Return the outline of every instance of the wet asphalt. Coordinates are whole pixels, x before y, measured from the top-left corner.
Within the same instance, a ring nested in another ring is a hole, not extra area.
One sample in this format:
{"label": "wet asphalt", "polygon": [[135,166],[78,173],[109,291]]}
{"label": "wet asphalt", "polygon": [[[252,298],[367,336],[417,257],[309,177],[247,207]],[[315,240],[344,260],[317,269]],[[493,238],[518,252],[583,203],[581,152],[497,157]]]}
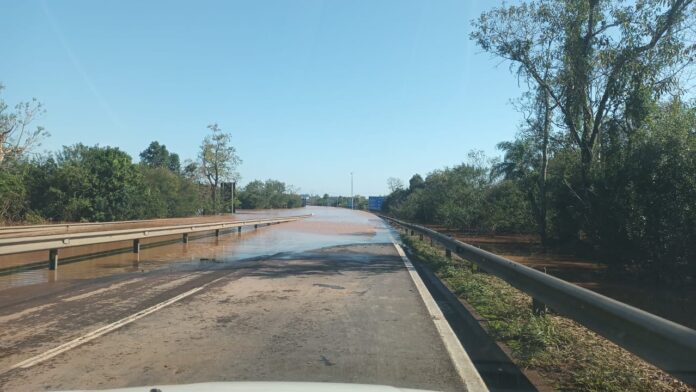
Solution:
{"label": "wet asphalt", "polygon": [[[427,310],[394,247],[390,231],[380,219],[369,213],[329,208],[307,208],[314,216],[302,221],[260,228],[253,231],[216,238],[204,237],[186,244],[173,244],[144,250],[138,259],[130,253],[61,266],[53,279],[43,279],[0,287],[0,390],[25,390],[103,388],[216,381],[319,381],[376,384],[437,390],[463,390],[462,385]],[[198,287],[200,291],[111,332],[25,369],[12,369],[13,365]]]}

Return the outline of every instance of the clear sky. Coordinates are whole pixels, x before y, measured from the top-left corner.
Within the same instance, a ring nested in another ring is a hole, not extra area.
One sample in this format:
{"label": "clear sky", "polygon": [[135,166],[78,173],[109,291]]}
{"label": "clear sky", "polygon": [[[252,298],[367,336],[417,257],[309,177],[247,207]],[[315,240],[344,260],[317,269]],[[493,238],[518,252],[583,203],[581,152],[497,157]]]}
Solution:
{"label": "clear sky", "polygon": [[472,148],[497,156],[496,143],[513,138],[520,118],[509,102],[522,91],[507,65],[483,52],[469,40],[470,21],[498,1],[318,0],[259,1],[28,1],[0,0],[0,82],[6,86],[3,97],[10,104],[36,96],[48,111],[38,122],[52,132],[41,148],[51,151],[76,143],[118,146],[135,157],[155,139],[183,158],[195,158],[208,123],[216,122],[233,136],[233,143],[244,162],[240,170],[243,184],[254,179],[279,179],[309,193],[350,194],[350,171],[355,173],[355,194],[370,195],[387,193],[386,178],[393,176],[407,181],[411,175],[461,163]]}

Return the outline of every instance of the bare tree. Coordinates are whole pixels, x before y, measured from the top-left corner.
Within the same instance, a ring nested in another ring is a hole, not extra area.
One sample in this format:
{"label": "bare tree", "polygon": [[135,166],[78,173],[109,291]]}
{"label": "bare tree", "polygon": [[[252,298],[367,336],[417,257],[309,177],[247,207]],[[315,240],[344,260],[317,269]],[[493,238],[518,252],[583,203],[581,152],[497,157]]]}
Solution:
{"label": "bare tree", "polygon": [[394,192],[398,190],[404,189],[404,184],[402,180],[398,178],[393,177],[389,177],[387,180],[387,184],[390,191],[390,192]]}
{"label": "bare tree", "polygon": [[[9,159],[17,157],[30,151],[34,148],[40,145],[41,140],[49,135],[43,127],[39,126],[32,128],[31,125],[36,118],[45,112],[41,103],[34,99],[29,102],[22,102],[17,104],[13,110],[0,98],[0,167]],[[4,89],[4,85],[0,84],[0,93]]]}
{"label": "bare tree", "polygon": [[211,199],[214,211],[217,211],[217,195],[219,186],[222,181],[230,181],[237,180],[238,176],[236,169],[242,161],[236,154],[236,150],[231,144],[231,134],[224,132],[216,123],[207,126],[211,133],[205,137],[200,147],[199,155],[202,174],[209,183],[211,194]]}

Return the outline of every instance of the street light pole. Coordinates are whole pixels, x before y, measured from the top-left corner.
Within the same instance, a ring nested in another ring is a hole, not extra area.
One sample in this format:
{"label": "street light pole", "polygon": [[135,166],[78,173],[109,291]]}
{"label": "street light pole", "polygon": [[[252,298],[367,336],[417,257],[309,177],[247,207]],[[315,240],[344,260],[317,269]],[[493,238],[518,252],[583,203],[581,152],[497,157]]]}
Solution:
{"label": "street light pole", "polygon": [[354,203],[353,188],[353,172],[349,173],[351,174],[351,208],[353,211],[354,207]]}

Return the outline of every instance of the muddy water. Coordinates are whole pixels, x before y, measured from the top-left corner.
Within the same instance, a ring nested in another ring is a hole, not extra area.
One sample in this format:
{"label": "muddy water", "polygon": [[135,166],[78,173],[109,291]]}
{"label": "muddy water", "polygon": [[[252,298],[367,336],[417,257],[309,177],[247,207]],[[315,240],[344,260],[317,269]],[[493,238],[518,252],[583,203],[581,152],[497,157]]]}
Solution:
{"label": "muddy water", "polygon": [[[190,269],[213,268],[255,257],[285,253],[297,252],[331,246],[359,243],[383,243],[391,241],[388,230],[378,218],[368,213],[335,208],[317,207],[308,207],[303,209],[266,212],[267,216],[295,215],[302,213],[314,213],[312,217],[298,221],[268,226],[260,226],[256,231],[252,228],[244,228],[241,236],[235,231],[216,237],[209,235],[201,238],[191,237],[188,244],[176,243],[141,249],[140,254],[128,252],[59,265],[57,271],[51,271],[46,268],[12,273],[0,277],[0,290],[11,287],[63,280],[86,279],[121,273],[139,273],[156,269]],[[77,248],[69,248],[71,253],[60,251],[71,255],[101,252],[120,247],[128,249],[130,242],[108,244]],[[18,256],[0,256],[0,268],[17,262]],[[30,257],[44,257],[42,253]],[[256,212],[257,216],[265,212]]]}
{"label": "muddy water", "polygon": [[487,236],[469,235],[448,231],[440,227],[432,227],[435,229],[452,236],[462,241],[528,266],[591,290],[692,328],[696,330],[696,287],[672,287],[658,286],[635,281],[623,281],[606,273],[606,265],[590,260],[559,252],[545,251],[534,236],[517,235],[507,236]]}

